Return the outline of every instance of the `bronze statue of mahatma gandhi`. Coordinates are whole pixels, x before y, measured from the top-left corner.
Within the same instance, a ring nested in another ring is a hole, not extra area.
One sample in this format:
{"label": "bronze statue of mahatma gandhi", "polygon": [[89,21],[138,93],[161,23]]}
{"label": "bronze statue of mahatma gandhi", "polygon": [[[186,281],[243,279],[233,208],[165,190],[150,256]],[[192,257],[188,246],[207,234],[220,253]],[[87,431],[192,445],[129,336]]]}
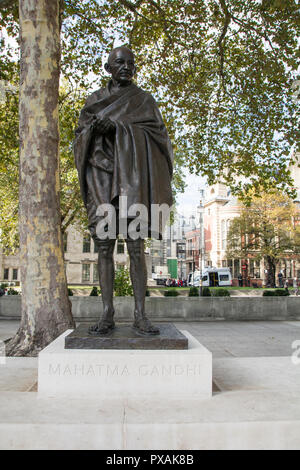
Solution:
{"label": "bronze statue of mahatma gandhi", "polygon": [[[89,221],[89,229],[99,251],[98,270],[104,310],[101,320],[89,330],[90,334],[107,334],[115,327],[113,302],[114,274],[114,264],[113,255],[116,239],[100,239],[97,235],[97,225],[101,218],[96,209],[103,204],[112,204],[118,215],[120,196],[127,197],[128,208],[134,204],[144,204],[150,216],[152,204],[165,204],[172,205],[171,183],[173,166],[173,154],[169,137],[156,102],[152,96],[135,85],[132,81],[136,70],[134,56],[131,50],[125,47],[119,47],[112,50],[104,68],[112,76],[106,87],[98,90],[89,96],[81,113],[74,143],[75,162],[77,167],[83,200],[86,207]],[[145,299],[147,284],[147,274],[143,239],[133,239],[127,234],[126,242],[130,258],[130,273],[134,292],[135,304],[133,328],[139,333],[158,335],[160,330],[151,323],[145,314]],[[117,225],[117,235],[123,233]]]}

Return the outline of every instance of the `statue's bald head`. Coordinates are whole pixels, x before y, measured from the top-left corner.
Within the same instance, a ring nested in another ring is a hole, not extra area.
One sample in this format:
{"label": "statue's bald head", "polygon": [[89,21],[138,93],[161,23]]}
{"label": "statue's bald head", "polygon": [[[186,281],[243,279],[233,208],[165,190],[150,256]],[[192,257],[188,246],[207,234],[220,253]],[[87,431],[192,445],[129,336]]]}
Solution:
{"label": "statue's bald head", "polygon": [[128,47],[124,46],[120,46],[111,50],[108,57],[108,63],[111,63],[119,52],[126,54],[131,55],[131,56],[134,62],[134,55],[132,51]]}
{"label": "statue's bald head", "polygon": [[135,73],[136,69],[135,70],[134,56],[133,52],[129,48],[122,46],[114,49],[109,53],[108,61],[105,65],[106,71],[111,74],[113,82],[122,86],[125,86],[130,84]]}

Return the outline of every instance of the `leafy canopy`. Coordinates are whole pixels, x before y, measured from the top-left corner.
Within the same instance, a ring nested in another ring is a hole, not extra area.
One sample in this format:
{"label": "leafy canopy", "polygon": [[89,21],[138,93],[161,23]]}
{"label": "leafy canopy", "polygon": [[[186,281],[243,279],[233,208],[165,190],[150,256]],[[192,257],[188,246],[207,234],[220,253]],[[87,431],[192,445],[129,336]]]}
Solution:
{"label": "leafy canopy", "polygon": [[300,254],[300,210],[287,196],[279,193],[275,194],[268,194],[264,193],[259,197],[253,197],[250,207],[243,205],[241,211],[240,216],[232,220],[227,239],[227,258],[241,258],[268,259],[272,264],[276,264],[281,258],[294,257]]}
{"label": "leafy canopy", "polygon": [[291,148],[297,146],[299,125],[293,85],[298,77],[297,68],[299,53],[297,38],[299,31],[299,9],[296,0],[200,0],[121,1],[107,0],[65,0],[63,31],[63,73],[85,85],[92,72],[98,83],[103,80],[103,64],[106,52],[113,47],[114,41],[128,43],[135,53],[138,67],[138,83],[156,96],[177,149],[183,154],[190,171],[206,175],[210,184],[221,177],[236,193],[254,186],[257,192],[261,189],[279,188],[293,195],[293,183],[290,178],[288,167]]}
{"label": "leafy canopy", "polygon": [[[194,0],[147,0],[61,0],[62,38],[62,73],[65,80],[63,93],[66,97],[61,104],[62,160],[62,211],[63,225],[83,220],[78,184],[71,153],[71,143],[77,118],[84,96],[96,87],[102,86],[107,80],[103,67],[107,52],[117,43],[127,43],[135,52],[138,68],[137,83],[154,94],[160,106],[175,147],[175,167],[174,192],[184,190],[181,167],[187,165],[190,171],[206,175],[210,184],[221,178],[236,192],[240,194],[253,188],[256,195],[262,190],[279,189],[293,196],[293,186],[288,169],[291,148],[297,148],[299,126],[294,84],[298,77],[297,66],[299,55],[297,38],[299,31],[299,9],[296,0]],[[0,184],[2,217],[1,228],[6,227],[8,244],[15,239],[18,171],[17,138],[17,97],[10,94],[6,106],[0,109],[2,126],[1,141],[1,164],[5,171]],[[16,51],[10,39],[18,40],[18,0],[0,0],[0,25],[5,31],[0,40],[0,91],[3,95],[3,84],[16,83]]]}

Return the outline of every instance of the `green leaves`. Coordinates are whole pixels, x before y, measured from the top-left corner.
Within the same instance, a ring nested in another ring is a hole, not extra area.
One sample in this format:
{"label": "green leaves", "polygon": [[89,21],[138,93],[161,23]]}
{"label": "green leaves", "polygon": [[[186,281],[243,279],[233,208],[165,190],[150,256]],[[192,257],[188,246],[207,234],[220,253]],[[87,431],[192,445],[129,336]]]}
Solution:
{"label": "green leaves", "polygon": [[114,292],[115,296],[133,296],[133,289],[130,278],[130,274],[128,268],[121,266],[117,269],[114,284]]}
{"label": "green leaves", "polygon": [[270,258],[274,264],[281,258],[288,257],[300,254],[300,239],[299,235],[300,231],[296,221],[299,219],[299,212],[291,199],[284,195],[279,193],[268,194],[262,192],[259,197],[252,195],[251,204],[247,206],[242,206],[240,216],[232,220],[227,239],[227,258],[246,258],[250,257],[255,259]]}
{"label": "green leaves", "polygon": [[[137,84],[152,93],[158,101],[175,149],[175,166],[174,191],[183,191],[182,167],[187,166],[191,172],[206,176],[209,184],[221,179],[248,202],[253,192],[257,195],[263,190],[285,191],[290,196],[294,195],[294,184],[289,173],[290,149],[299,150],[299,122],[293,84],[297,78],[299,19],[297,0],[247,0],[210,0],[204,1],[172,0],[149,1],[143,0],[64,0],[62,4],[62,74],[65,80],[63,93],[67,96],[61,102],[61,162],[63,227],[76,220],[84,221],[80,196],[71,154],[74,127],[84,96],[107,81],[107,76],[103,68],[107,53],[115,44],[128,43],[135,53],[137,65]],[[0,25],[7,30],[1,41],[0,80],[12,80],[17,66],[11,39],[18,40],[18,2],[2,1]],[[13,177],[17,180],[16,168],[18,155],[17,142],[17,104],[10,95],[7,108],[1,110],[4,125],[1,137],[1,169],[13,172]]]}

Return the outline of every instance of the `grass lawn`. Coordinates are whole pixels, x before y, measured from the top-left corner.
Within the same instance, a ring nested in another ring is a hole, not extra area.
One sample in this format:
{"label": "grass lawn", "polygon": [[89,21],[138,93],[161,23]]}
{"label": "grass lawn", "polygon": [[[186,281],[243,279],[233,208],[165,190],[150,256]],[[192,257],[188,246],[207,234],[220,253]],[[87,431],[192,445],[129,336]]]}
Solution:
{"label": "grass lawn", "polygon": [[[156,286],[152,286],[147,289],[152,290],[160,290],[160,289],[164,290],[168,290],[177,289],[180,291],[189,291],[190,289],[190,287],[174,287]],[[214,290],[216,289],[225,288],[229,290],[234,290],[247,291],[256,289],[260,289],[261,291],[261,288],[247,287],[241,287],[225,286],[223,287],[210,287],[210,289]]]}
{"label": "grass lawn", "polygon": [[91,289],[95,286],[91,285],[88,286],[84,285],[86,286],[82,285],[68,285],[68,288],[73,289],[82,289],[93,290]]}

